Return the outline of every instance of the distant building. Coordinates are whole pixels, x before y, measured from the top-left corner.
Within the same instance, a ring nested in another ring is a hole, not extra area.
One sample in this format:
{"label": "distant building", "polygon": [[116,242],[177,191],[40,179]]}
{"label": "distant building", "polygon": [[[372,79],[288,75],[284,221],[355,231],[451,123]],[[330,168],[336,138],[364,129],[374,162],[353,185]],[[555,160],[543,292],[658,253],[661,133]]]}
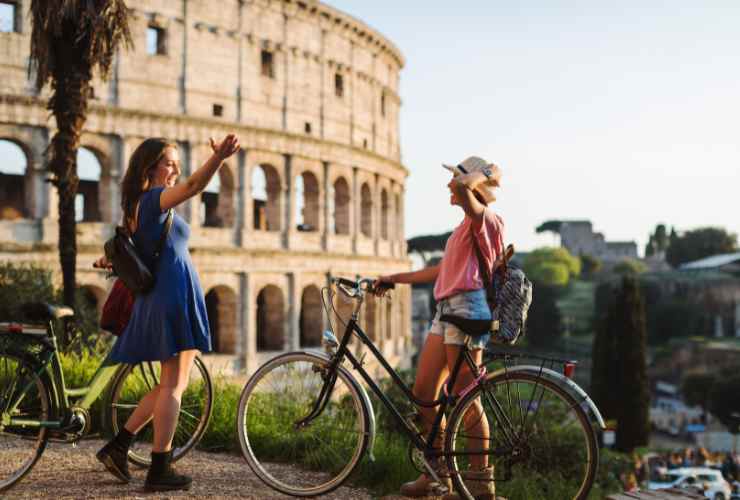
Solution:
{"label": "distant building", "polygon": [[740,275],[740,252],[735,253],[721,254],[710,256],[694,261],[683,264],[679,266],[679,270],[686,271],[698,271],[711,270],[724,272],[737,275]]}
{"label": "distant building", "polygon": [[593,231],[592,221],[584,220],[559,221],[557,231],[561,238],[561,246],[565,248],[573,255],[587,254],[605,261],[616,261],[628,258],[637,258],[637,244],[633,241],[606,241],[604,235]]}

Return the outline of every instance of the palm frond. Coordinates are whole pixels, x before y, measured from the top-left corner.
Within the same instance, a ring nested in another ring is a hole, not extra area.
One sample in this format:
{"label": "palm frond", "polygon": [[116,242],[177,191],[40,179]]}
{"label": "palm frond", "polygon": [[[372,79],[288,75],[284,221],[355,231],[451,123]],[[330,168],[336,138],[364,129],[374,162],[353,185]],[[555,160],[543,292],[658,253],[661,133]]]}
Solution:
{"label": "palm frond", "polygon": [[47,83],[59,63],[54,48],[59,43],[73,43],[79,51],[79,60],[82,66],[97,72],[104,80],[108,74],[117,49],[122,45],[127,49],[133,46],[129,25],[131,12],[123,0],[31,0],[30,11],[33,29],[31,36],[31,65],[28,70],[36,69],[36,86],[39,90]]}

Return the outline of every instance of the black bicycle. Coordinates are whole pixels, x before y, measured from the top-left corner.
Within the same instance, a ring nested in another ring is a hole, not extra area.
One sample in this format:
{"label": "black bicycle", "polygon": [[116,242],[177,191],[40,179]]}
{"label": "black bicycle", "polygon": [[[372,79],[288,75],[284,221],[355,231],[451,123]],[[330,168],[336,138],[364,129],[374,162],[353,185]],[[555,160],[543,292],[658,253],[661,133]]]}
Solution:
{"label": "black bicycle", "polygon": [[[587,394],[566,376],[573,368],[572,362],[535,356],[540,365],[515,365],[518,355],[503,349],[492,353],[485,366],[476,366],[467,348],[463,348],[439,397],[433,401],[418,400],[358,325],[358,316],[366,293],[372,293],[372,279],[349,280],[335,277],[331,282],[345,298],[356,301],[340,342],[330,330],[323,334],[324,353],[303,351],[283,354],[265,363],[246,383],[239,402],[237,425],[242,452],[249,466],[262,481],[275,490],[294,496],[317,496],[339,487],[358,465],[369,446],[371,460],[375,429],[374,411],[365,389],[347,368],[353,368],[386,407],[409,440],[411,458],[419,470],[427,473],[437,482],[436,494],[446,491],[442,475],[449,474],[456,491],[464,498],[472,499],[471,490],[480,490],[480,480],[495,481],[498,494],[511,498],[585,499],[592,487],[598,463],[597,435],[594,426],[604,427],[602,418]],[[387,372],[410,402],[421,407],[439,407],[438,414],[427,437],[418,431],[414,416],[404,416],[390,400],[348,347],[352,337],[358,338]],[[451,394],[463,362],[477,375],[472,384],[457,394]],[[333,288],[321,291],[325,309],[332,299]],[[484,480],[478,472],[482,464],[496,473]],[[445,448],[437,450],[433,445],[442,431]],[[445,414],[448,418],[445,432],[441,430]],[[445,473],[438,473],[440,462],[446,466]],[[560,363],[562,372],[551,369]]]}

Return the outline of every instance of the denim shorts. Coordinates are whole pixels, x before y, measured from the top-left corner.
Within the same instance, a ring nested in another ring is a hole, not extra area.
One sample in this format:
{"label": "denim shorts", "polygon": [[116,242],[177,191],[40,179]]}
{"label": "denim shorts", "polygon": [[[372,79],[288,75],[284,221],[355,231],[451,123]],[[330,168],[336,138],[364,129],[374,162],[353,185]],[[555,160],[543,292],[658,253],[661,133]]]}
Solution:
{"label": "denim shorts", "polygon": [[473,337],[464,333],[456,326],[440,320],[441,314],[449,314],[470,319],[491,320],[491,315],[484,289],[463,292],[440,300],[437,304],[437,310],[432,322],[429,334],[443,336],[443,343],[450,345],[467,345],[470,350],[482,349],[489,342],[491,334],[487,333],[477,337]]}

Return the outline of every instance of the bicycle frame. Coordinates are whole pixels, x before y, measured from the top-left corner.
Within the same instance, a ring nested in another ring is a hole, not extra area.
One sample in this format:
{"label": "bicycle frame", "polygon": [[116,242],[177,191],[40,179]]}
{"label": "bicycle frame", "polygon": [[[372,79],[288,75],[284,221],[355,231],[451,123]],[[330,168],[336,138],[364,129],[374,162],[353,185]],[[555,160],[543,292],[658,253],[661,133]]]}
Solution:
{"label": "bicycle frame", "polygon": [[[329,373],[333,375],[327,379],[310,414],[297,423],[297,428],[306,425],[320,414],[328,402],[336,377],[336,372],[342,361],[346,358],[393,416],[417,449],[422,451],[427,458],[458,454],[456,453],[446,453],[432,446],[439,433],[446,409],[455,403],[460,396],[452,393],[463,362],[466,362],[475,376],[473,383],[460,394],[463,395],[473,388],[485,373],[485,367],[480,373],[467,348],[463,348],[454,365],[442,395],[434,401],[424,401],[415,397],[412,391],[403,381],[357,323],[357,314],[358,306],[346,326],[345,332],[329,367]],[[358,360],[348,348],[349,341],[354,335],[366,346],[392,379],[395,385],[401,389],[408,399],[417,405],[429,408],[439,407],[435,420],[425,442],[401,414],[395,406],[386,396],[363,367],[362,359]],[[498,412],[506,420],[506,424],[512,426],[502,411]],[[501,408],[493,395],[496,406]],[[497,420],[501,421],[500,416],[496,415]]]}
{"label": "bicycle frame", "polygon": [[[37,421],[10,417],[8,424],[32,427],[38,426],[53,429],[60,429],[66,426],[71,415],[71,409],[78,408],[87,411],[106,389],[108,385],[126,365],[119,364],[111,360],[109,353],[98,368],[87,386],[76,388],[67,388],[59,356],[57,341],[52,322],[50,320],[47,326],[48,340],[51,348],[45,358],[41,359],[36,374],[41,378],[47,380],[51,407],[51,416],[55,420]],[[26,386],[19,392],[15,400],[9,403],[6,411],[11,414],[17,407],[31,388],[34,380],[30,380]]]}

